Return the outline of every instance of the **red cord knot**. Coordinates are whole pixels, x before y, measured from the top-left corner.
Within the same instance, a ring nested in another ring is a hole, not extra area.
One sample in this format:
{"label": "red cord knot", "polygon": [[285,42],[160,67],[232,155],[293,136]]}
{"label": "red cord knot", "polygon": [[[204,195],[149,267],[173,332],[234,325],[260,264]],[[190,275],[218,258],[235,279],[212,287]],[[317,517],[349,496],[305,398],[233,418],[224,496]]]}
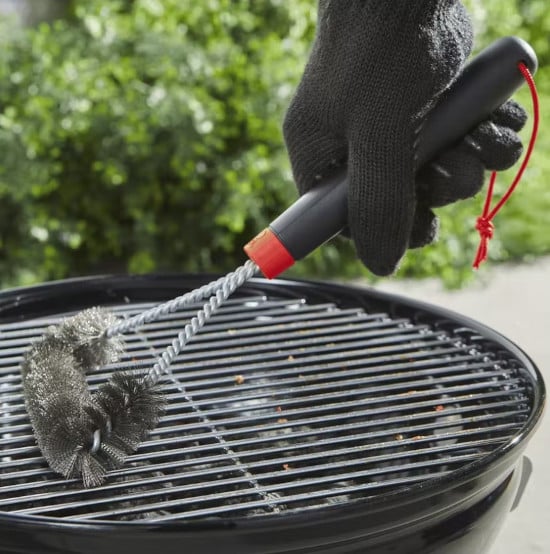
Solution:
{"label": "red cord knot", "polygon": [[476,270],[488,258],[488,246],[489,240],[493,238],[494,234],[494,226],[491,220],[486,216],[483,215],[477,218],[476,227],[480,235],[480,242],[473,265]]}
{"label": "red cord knot", "polygon": [[476,228],[479,232],[480,236],[482,240],[489,240],[493,238],[494,234],[494,226],[491,220],[483,216],[477,217]]}
{"label": "red cord knot", "polygon": [[494,228],[492,220],[508,200],[516,188],[522,177],[534,149],[539,127],[540,119],[540,111],[538,95],[534,80],[528,68],[523,62],[519,62],[518,67],[529,87],[531,94],[533,105],[534,116],[533,121],[533,128],[527,149],[522,163],[511,185],[496,205],[491,210],[491,204],[497,173],[493,171],[491,176],[482,214],[477,220],[476,224],[476,228],[479,232],[481,239],[473,266],[474,268],[478,269],[481,263],[487,259],[488,255],[488,246],[489,240],[493,238],[494,232]]}

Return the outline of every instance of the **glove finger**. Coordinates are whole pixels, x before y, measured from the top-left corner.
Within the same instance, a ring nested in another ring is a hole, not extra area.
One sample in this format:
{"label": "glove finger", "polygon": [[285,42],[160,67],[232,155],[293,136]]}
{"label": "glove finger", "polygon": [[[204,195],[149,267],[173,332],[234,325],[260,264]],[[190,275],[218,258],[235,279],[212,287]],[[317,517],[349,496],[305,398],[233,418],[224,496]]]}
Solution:
{"label": "glove finger", "polygon": [[493,121],[485,121],[478,125],[465,140],[468,145],[472,148],[472,152],[479,158],[484,165],[486,169],[499,171],[507,169],[513,166],[521,156],[523,149],[521,139],[515,131],[508,127],[495,124]]}
{"label": "glove finger", "polygon": [[480,190],[483,184],[485,169],[496,170],[506,169],[514,165],[521,156],[523,148],[517,133],[525,123],[527,115],[521,106],[513,101],[507,101],[491,114],[491,119],[482,123],[456,147],[449,150],[421,169],[417,177],[419,199],[433,207],[446,205],[461,199],[472,197]]}
{"label": "glove finger", "polygon": [[[407,139],[395,133],[385,137],[359,138],[350,142],[348,168],[349,183],[348,198],[349,229],[359,258],[366,267],[375,274],[382,276],[392,274],[406,250],[411,232],[416,203],[415,194],[413,162],[412,157],[407,155],[413,148],[402,148]],[[380,153],[373,158],[373,152]]]}
{"label": "glove finger", "polygon": [[528,114],[523,107],[513,100],[508,100],[493,112],[490,119],[497,125],[509,128],[518,133],[524,126],[528,118]]}
{"label": "glove finger", "polygon": [[417,175],[417,192],[419,202],[430,207],[444,206],[460,200],[475,196],[483,186],[484,178],[484,165],[476,154],[472,152],[471,147],[464,142],[442,154],[433,161],[422,168]]}
{"label": "glove finger", "polygon": [[413,225],[409,242],[409,248],[417,248],[425,246],[432,243],[437,237],[439,229],[439,220],[429,207],[419,202],[417,205]]}
{"label": "glove finger", "polygon": [[315,123],[311,117],[307,117],[304,108],[297,103],[292,103],[285,117],[283,125],[283,134],[293,173],[294,178],[300,194],[305,193],[322,179],[331,169],[344,163],[347,156],[347,145],[345,140],[332,136]]}

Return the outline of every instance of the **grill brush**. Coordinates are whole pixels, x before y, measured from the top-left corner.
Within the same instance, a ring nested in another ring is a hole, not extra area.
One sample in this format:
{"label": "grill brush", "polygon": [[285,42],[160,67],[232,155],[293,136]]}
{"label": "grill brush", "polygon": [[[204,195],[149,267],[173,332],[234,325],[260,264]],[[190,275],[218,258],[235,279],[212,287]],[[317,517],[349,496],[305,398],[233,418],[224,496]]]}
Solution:
{"label": "grill brush", "polygon": [[[91,308],[67,319],[57,327],[51,327],[26,353],[22,366],[23,386],[27,409],[40,450],[52,469],[67,478],[80,477],[85,487],[101,485],[109,469],[120,467],[125,459],[157,424],[164,404],[157,388],[160,378],[185,345],[234,291],[259,271],[271,280],[345,228],[347,209],[347,181],[344,167],[340,172],[301,197],[244,248],[250,260],[233,272],[215,281],[127,320],[117,320],[110,311],[99,308]],[[418,130],[415,161],[417,169],[465,135],[512,95],[524,81],[517,64],[522,63],[533,73],[538,69],[536,55],[528,44],[516,37],[506,37],[492,44],[469,64],[443,98],[428,115]],[[86,374],[96,368],[116,361],[124,348],[122,335],[135,330],[144,324],[204,299],[209,299],[172,342],[148,373],[128,372],[118,373],[92,393],[87,387]]]}

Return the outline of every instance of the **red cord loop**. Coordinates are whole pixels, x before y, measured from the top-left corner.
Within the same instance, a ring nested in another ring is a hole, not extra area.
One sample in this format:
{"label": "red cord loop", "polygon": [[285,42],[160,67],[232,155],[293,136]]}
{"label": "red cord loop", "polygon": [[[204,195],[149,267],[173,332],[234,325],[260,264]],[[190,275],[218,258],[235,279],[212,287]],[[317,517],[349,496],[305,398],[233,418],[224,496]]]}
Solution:
{"label": "red cord loop", "polygon": [[532,154],[537,137],[540,119],[539,98],[534,80],[527,66],[522,61],[517,65],[529,87],[533,103],[533,109],[534,113],[533,122],[533,128],[531,136],[524,159],[517,174],[509,188],[494,208],[490,211],[490,206],[492,199],[497,174],[493,171],[490,181],[482,215],[477,219],[476,228],[480,235],[480,242],[473,265],[474,269],[478,269],[481,263],[487,259],[488,255],[488,241],[494,237],[494,227],[492,220],[511,196],[521,179]]}

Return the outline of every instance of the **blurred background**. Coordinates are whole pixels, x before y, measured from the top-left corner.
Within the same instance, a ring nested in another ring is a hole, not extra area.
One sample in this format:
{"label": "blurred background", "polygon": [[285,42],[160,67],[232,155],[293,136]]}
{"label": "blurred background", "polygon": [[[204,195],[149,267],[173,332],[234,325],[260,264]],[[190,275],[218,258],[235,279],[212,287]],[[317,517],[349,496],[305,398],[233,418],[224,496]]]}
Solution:
{"label": "blurred background", "polygon": [[[78,275],[112,272],[191,271],[229,271],[244,261],[242,246],[296,198],[281,132],[283,114],[303,70],[315,28],[316,0],[210,0],[206,3],[183,0],[0,0],[0,284],[1,288]],[[550,141],[544,120],[536,154],[517,193],[496,220],[497,231],[489,249],[492,261],[531,260],[550,251],[550,233],[540,231],[550,221],[550,187],[546,186],[550,160],[545,154]],[[396,277],[436,277],[448,287],[457,287],[474,278],[470,267],[479,239],[474,227],[484,199],[479,198],[439,210],[443,226],[438,244],[407,255]],[[536,48],[541,66],[537,78],[543,105],[550,92],[549,49],[550,15],[546,0],[466,0],[477,27],[477,49],[499,36],[516,33]],[[294,275],[370,279],[368,272],[356,261],[348,241],[337,238],[294,268]],[[513,176],[501,175],[498,190],[502,193]],[[516,97],[530,110],[527,87]]]}

